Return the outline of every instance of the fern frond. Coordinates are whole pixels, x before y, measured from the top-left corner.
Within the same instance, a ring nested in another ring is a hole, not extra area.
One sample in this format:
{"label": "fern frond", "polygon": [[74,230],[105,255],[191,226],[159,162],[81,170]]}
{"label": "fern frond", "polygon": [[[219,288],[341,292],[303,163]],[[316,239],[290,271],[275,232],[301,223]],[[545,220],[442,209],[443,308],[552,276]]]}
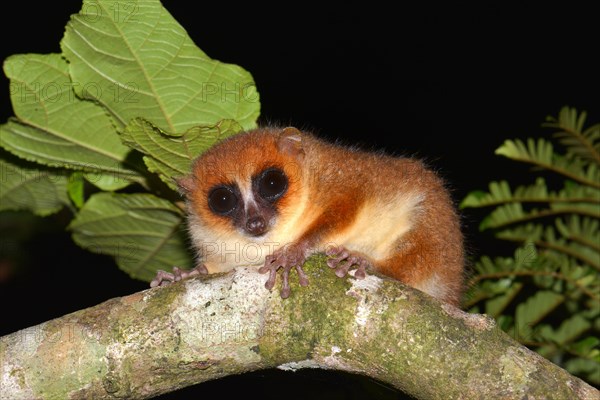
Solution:
{"label": "fern frond", "polygon": [[[567,228],[565,224],[561,219],[557,219],[556,224],[561,226],[562,231],[551,226],[544,227],[542,224],[535,224],[531,223],[524,225],[518,226],[512,229],[505,229],[496,233],[496,237],[502,239],[521,243],[525,243],[530,240],[538,247],[560,252],[576,259],[585,264],[590,266],[596,270],[600,270],[600,256],[597,250],[578,241],[567,240],[578,234],[572,234],[568,236],[562,234]],[[594,233],[589,233],[590,236],[582,236],[592,240],[595,238],[598,232]]]}
{"label": "fern frond", "polygon": [[495,206],[507,203],[547,203],[551,202],[572,203],[576,203],[583,202],[600,204],[600,190],[592,187],[573,184],[567,180],[564,188],[558,192],[548,191],[545,180],[539,176],[534,185],[518,186],[513,193],[507,181],[492,181],[489,185],[489,192],[477,191],[470,192],[460,205],[461,208]]}
{"label": "fern frond", "polygon": [[595,218],[600,218],[600,205],[583,203],[571,204],[573,203],[551,203],[549,209],[541,209],[533,208],[528,212],[524,210],[521,203],[508,203],[500,206],[493,210],[489,215],[484,218],[480,224],[479,229],[483,230],[495,228],[502,228],[514,224],[530,222],[530,221],[565,214],[578,214]]}
{"label": "fern frond", "polygon": [[[588,128],[584,131],[582,133],[583,136],[589,139],[592,143],[593,148],[596,153],[600,153],[600,124],[595,124]],[[597,160],[596,156],[594,159]]]}
{"label": "fern frond", "polygon": [[569,158],[555,154],[552,143],[540,138],[536,141],[530,137],[525,144],[521,139],[510,140],[506,140],[494,153],[514,160],[529,163],[548,170],[555,172],[580,183],[596,188],[600,188],[600,171],[597,164],[592,164],[586,165],[580,158]]}
{"label": "fern frond", "polygon": [[[497,257],[493,259],[484,255],[473,267],[477,274],[469,280],[467,287],[471,288],[464,306],[469,307],[483,300],[506,294],[512,285],[519,282],[514,280],[519,277],[532,277],[540,287],[552,287],[558,282],[563,282],[571,289],[567,296],[576,298],[581,293],[594,302],[600,301],[600,274],[590,268],[579,265],[577,260],[564,253],[554,251],[542,253],[539,258],[534,243],[528,243],[516,249],[513,257]],[[543,284],[549,280],[550,284]]]}
{"label": "fern frond", "polygon": [[587,186],[583,186],[571,181],[566,180],[564,184],[564,188],[556,194],[556,199],[566,202],[584,202],[600,204],[600,190],[592,187]]}
{"label": "fern frond", "polygon": [[600,221],[586,217],[581,218],[577,215],[573,215],[568,218],[566,222],[561,219],[557,219],[555,223],[556,227],[560,233],[562,235],[566,238],[580,243],[593,249],[600,254]]}
{"label": "fern frond", "polygon": [[560,143],[566,146],[568,157],[579,157],[584,160],[600,164],[600,124],[596,124],[584,131],[585,120],[587,115],[585,111],[578,114],[576,108],[563,107],[559,113],[558,119],[550,116],[545,119],[549,122],[542,124],[542,126],[558,129],[560,130],[554,133],[555,137],[559,138]]}
{"label": "fern frond", "polygon": [[489,299],[485,304],[485,313],[495,318],[501,315],[505,310],[511,303],[514,298],[520,293],[524,285],[522,283],[511,280],[503,280],[506,281],[510,281],[511,285],[507,287],[505,291],[501,294]]}
{"label": "fern frond", "polygon": [[569,203],[555,202],[549,204],[550,211],[548,209],[549,215],[550,213],[561,214],[559,213],[568,214],[577,214],[586,216],[590,216],[596,218],[600,218],[600,203]]}
{"label": "fern frond", "polygon": [[590,321],[578,314],[576,314],[562,322],[558,329],[555,330],[547,328],[539,332],[541,335],[553,342],[563,346],[568,344],[579,337],[591,327]]}
{"label": "fern frond", "polygon": [[590,360],[594,360],[600,364],[600,350],[598,347],[600,344],[600,339],[595,337],[591,337],[591,336],[572,344],[569,348],[569,351],[573,354]]}
{"label": "fern frond", "polygon": [[566,284],[568,288],[561,288],[560,292],[564,292],[570,299],[578,299],[582,293],[594,303],[600,302],[600,274],[588,266],[581,266],[578,260],[564,253],[553,251],[543,251],[537,263],[538,271],[545,272],[532,275],[538,286],[546,287],[549,285],[540,285],[540,280],[550,276]]}
{"label": "fern frond", "polygon": [[534,338],[533,327],[559,306],[565,300],[564,295],[548,290],[538,291],[523,302],[518,305],[515,314],[515,332],[519,341],[527,342]]}
{"label": "fern frond", "polygon": [[562,239],[558,239],[551,237],[549,237],[544,240],[535,241],[535,244],[546,249],[561,253],[571,257],[586,266],[588,266],[600,272],[600,259],[598,259],[598,254],[589,248],[578,243],[574,242],[567,242]]}
{"label": "fern frond", "polygon": [[582,336],[587,331],[591,328],[592,324],[580,314],[576,314],[563,321],[557,329],[552,328],[550,325],[546,325],[535,331],[540,340],[550,344],[543,346],[537,352],[546,357],[551,357],[557,352],[564,348]]}
{"label": "fern frond", "polygon": [[[531,271],[539,269],[541,265],[538,261],[537,251],[535,247],[532,243],[528,243],[523,246],[517,248],[514,253],[514,257],[496,257],[493,259],[487,256],[483,256],[473,267],[479,275],[472,278],[472,284],[478,281],[488,279],[492,276],[499,277],[497,276],[505,277],[520,271]],[[550,266],[549,270],[547,266],[543,266],[549,271],[557,270],[555,266]]]}
{"label": "fern frond", "polygon": [[517,242],[529,240],[535,243],[536,242],[541,240],[544,234],[544,226],[541,224],[533,223],[529,223],[525,225],[518,226],[512,229],[505,229],[500,231],[496,233],[496,237],[504,240],[519,241]]}
{"label": "fern frond", "polygon": [[[533,185],[512,187],[505,181],[489,183],[489,192],[471,191],[461,204],[461,208],[494,206],[493,211],[480,223],[480,230],[493,228],[496,238],[520,243],[513,257],[483,257],[474,265],[475,275],[470,280],[464,305],[478,312],[485,312],[495,317],[500,327],[521,342],[591,382],[600,383],[600,352],[598,334],[600,326],[600,124],[584,129],[586,113],[563,107],[557,119],[548,118],[545,126],[557,129],[555,142],[565,146],[566,155],[556,154],[552,143],[543,139],[508,140],[496,150],[496,154],[531,164],[536,168],[563,175],[563,189],[551,191],[542,177],[537,177]],[[565,312],[571,316],[567,319],[563,318]]]}

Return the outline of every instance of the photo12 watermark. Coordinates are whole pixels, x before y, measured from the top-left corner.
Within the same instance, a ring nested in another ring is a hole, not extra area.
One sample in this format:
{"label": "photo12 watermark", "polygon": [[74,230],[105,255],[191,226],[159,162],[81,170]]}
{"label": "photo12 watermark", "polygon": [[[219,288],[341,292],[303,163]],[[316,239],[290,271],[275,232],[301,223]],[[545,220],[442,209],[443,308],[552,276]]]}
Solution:
{"label": "photo12 watermark", "polygon": [[109,19],[117,23],[138,22],[137,16],[139,12],[139,5],[138,1],[126,0],[99,3],[98,1],[88,1],[84,3],[80,12],[79,15],[81,15],[85,22],[91,24],[100,22],[105,19]]}
{"label": "photo12 watermark", "polygon": [[73,103],[82,101],[82,99],[102,99],[116,103],[130,103],[134,104],[140,102],[140,92],[139,85],[135,82],[126,82],[122,83],[114,82],[110,83],[106,82],[102,83],[92,81],[88,82],[61,81],[59,82],[27,82],[27,83],[11,81],[9,85],[9,92],[13,101],[19,102],[24,104]]}

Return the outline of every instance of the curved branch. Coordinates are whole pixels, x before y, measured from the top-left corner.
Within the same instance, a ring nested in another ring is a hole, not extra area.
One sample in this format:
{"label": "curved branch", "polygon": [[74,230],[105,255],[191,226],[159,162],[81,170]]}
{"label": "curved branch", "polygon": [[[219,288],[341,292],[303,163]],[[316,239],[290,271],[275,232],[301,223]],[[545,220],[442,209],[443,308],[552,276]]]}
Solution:
{"label": "curved branch", "polygon": [[338,279],[325,267],[322,257],[304,266],[311,282],[308,287],[295,286],[290,298],[282,300],[276,291],[268,292],[264,287],[265,276],[247,268],[239,268],[229,273],[191,279],[170,286],[147,290],[100,304],[0,338],[0,394],[10,399],[79,398],[110,399],[116,398],[143,399],[201,382],[233,374],[274,367],[289,369],[312,367],[350,371],[380,379],[420,399],[449,398],[473,399],[490,398],[517,399],[526,398],[597,399],[597,390],[514,341],[495,326],[489,317],[465,313],[395,281],[372,275],[363,280]]}

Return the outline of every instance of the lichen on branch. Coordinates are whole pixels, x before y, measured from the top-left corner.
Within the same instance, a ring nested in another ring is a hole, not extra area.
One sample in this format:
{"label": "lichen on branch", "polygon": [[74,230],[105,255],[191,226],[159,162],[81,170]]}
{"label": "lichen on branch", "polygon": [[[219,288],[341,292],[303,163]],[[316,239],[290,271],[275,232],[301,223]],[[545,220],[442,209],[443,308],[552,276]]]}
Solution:
{"label": "lichen on branch", "polygon": [[520,399],[527,395],[537,398],[594,398],[598,391],[514,341],[495,326],[494,320],[482,315],[468,314],[390,279],[372,275],[363,280],[337,278],[326,266],[322,257],[314,257],[305,266],[310,282],[309,287],[299,287],[296,281],[289,299],[280,299],[277,288],[270,293],[264,287],[265,276],[250,268],[241,267],[229,273],[200,277],[118,298],[0,338],[1,373],[0,382],[2,399],[87,398],[114,398],[143,399],[223,376],[269,368],[294,369],[312,367],[341,370],[367,375],[390,384],[418,398],[491,398]]}

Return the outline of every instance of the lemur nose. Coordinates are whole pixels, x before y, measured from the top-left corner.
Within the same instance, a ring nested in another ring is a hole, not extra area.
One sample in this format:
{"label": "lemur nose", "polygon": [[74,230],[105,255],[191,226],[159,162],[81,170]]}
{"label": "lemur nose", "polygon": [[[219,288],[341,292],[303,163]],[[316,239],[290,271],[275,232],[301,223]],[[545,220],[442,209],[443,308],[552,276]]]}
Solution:
{"label": "lemur nose", "polygon": [[263,217],[259,216],[255,216],[248,219],[246,223],[246,231],[250,234],[254,236],[259,236],[265,233],[266,229],[266,223]]}

